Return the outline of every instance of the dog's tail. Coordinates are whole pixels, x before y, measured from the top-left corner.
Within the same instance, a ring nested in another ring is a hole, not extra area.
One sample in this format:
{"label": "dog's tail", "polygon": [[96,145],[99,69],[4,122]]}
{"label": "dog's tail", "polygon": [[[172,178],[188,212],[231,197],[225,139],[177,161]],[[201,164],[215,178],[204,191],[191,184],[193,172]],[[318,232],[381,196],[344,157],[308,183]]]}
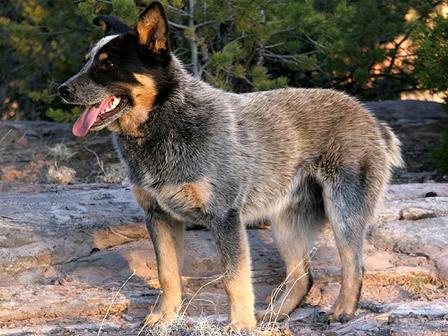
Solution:
{"label": "dog's tail", "polygon": [[394,167],[400,168],[405,166],[405,164],[402,157],[400,148],[401,144],[400,140],[396,136],[388,125],[382,122],[379,123],[381,134],[386,143],[387,157],[388,162],[391,168]]}

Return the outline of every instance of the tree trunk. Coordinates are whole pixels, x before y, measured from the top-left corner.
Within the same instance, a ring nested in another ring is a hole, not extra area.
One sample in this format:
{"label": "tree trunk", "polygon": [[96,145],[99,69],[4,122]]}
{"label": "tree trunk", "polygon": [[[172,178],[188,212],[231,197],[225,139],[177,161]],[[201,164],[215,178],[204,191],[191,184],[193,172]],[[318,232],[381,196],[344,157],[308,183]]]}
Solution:
{"label": "tree trunk", "polygon": [[191,30],[190,46],[191,52],[191,57],[192,71],[194,76],[198,78],[200,78],[200,68],[198,56],[197,38],[196,34],[194,18],[194,14],[195,0],[189,0],[189,21],[188,25]]}

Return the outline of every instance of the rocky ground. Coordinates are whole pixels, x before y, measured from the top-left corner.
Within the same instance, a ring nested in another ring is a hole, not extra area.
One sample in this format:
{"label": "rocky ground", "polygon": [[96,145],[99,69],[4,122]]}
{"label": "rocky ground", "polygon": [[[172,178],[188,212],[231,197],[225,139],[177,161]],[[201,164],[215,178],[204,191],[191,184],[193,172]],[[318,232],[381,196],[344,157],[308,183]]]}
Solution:
{"label": "rocky ground", "polygon": [[[187,230],[186,235],[183,281],[185,295],[181,318],[172,329],[141,330],[139,324],[158,299],[160,293],[153,250],[142,222],[142,213],[132,198],[107,134],[102,132],[78,141],[71,136],[69,126],[45,122],[0,122],[0,335],[223,335],[221,327],[225,318],[226,296],[218,279],[221,271],[214,245],[209,232],[203,229]],[[328,228],[323,230],[312,252],[313,273],[315,284],[303,305],[291,314],[287,321],[280,323],[262,323],[256,335],[448,335],[448,183],[397,183],[446,181],[446,177],[436,172],[428,153],[437,143],[441,131],[448,126],[448,118],[439,105],[432,103],[389,101],[368,104],[378,117],[389,122],[403,141],[403,153],[409,166],[395,175],[395,184],[390,187],[377,223],[371,226],[365,250],[366,273],[360,309],[356,317],[346,324],[329,323],[325,314],[338,294],[340,273],[339,260],[332,235]],[[253,276],[258,308],[265,308],[284,277],[284,268],[272,240],[269,225],[249,229],[253,267]]]}
{"label": "rocky ground", "polygon": [[[88,184],[71,186],[42,185],[17,192],[5,192],[0,195],[2,210],[0,216],[0,335],[23,335],[40,334],[63,335],[89,335],[97,333],[104,317],[102,335],[137,335],[140,329],[138,325],[160,294],[154,254],[142,221],[142,213],[132,199],[129,187]],[[393,185],[389,190],[377,224],[371,226],[368,243],[365,249],[366,261],[366,277],[361,299],[361,308],[356,318],[346,324],[328,323],[324,314],[336,297],[339,288],[340,266],[332,235],[327,228],[322,232],[313,252],[313,272],[316,282],[305,304],[290,316],[290,320],[277,326],[282,330],[289,329],[292,334],[310,335],[335,334],[448,335],[448,184],[419,184]],[[222,321],[225,311],[226,299],[220,281],[214,281],[221,273],[214,245],[209,232],[205,230],[188,230],[186,236],[183,282],[185,289],[185,316]],[[257,307],[261,308],[267,305],[272,290],[278,286],[284,277],[284,269],[272,240],[269,227],[249,229]]]}

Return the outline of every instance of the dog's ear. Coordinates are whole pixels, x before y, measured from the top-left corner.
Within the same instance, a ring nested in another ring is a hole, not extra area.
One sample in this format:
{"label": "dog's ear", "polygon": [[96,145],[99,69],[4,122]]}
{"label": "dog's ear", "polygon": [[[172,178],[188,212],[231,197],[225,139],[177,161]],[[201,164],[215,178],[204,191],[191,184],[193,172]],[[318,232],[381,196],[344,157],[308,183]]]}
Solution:
{"label": "dog's ear", "polygon": [[132,28],[127,25],[123,22],[117,17],[114,16],[100,15],[93,20],[93,24],[100,27],[104,33],[106,35],[121,34],[132,30]]}
{"label": "dog's ear", "polygon": [[159,1],[155,1],[150,4],[147,7],[140,15],[137,21],[136,27],[139,43],[155,53],[158,53],[169,50],[168,39],[168,23],[163,5]]}

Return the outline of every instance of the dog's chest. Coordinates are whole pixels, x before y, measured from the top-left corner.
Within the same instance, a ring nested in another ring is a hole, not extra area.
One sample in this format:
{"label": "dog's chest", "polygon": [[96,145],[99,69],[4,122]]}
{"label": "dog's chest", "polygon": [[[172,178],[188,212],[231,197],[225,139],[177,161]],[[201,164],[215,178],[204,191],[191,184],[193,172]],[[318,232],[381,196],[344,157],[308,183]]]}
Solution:
{"label": "dog's chest", "polygon": [[206,210],[209,204],[211,192],[209,183],[207,179],[201,179],[193,182],[178,184],[165,184],[160,187],[155,188],[133,187],[134,195],[141,206],[145,209],[145,202],[156,202],[156,205],[176,219],[185,222],[196,221],[199,214]]}
{"label": "dog's chest", "polygon": [[187,169],[185,164],[174,165],[170,162],[176,162],[163,155],[158,155],[151,146],[143,148],[136,143],[115,139],[114,143],[119,154],[121,160],[127,169],[128,176],[132,185],[145,195],[145,198],[155,201],[164,210],[180,220],[185,220],[185,217],[191,217],[190,215],[207,209],[212,193],[211,184],[207,178],[201,177],[196,174],[186,174]]}

